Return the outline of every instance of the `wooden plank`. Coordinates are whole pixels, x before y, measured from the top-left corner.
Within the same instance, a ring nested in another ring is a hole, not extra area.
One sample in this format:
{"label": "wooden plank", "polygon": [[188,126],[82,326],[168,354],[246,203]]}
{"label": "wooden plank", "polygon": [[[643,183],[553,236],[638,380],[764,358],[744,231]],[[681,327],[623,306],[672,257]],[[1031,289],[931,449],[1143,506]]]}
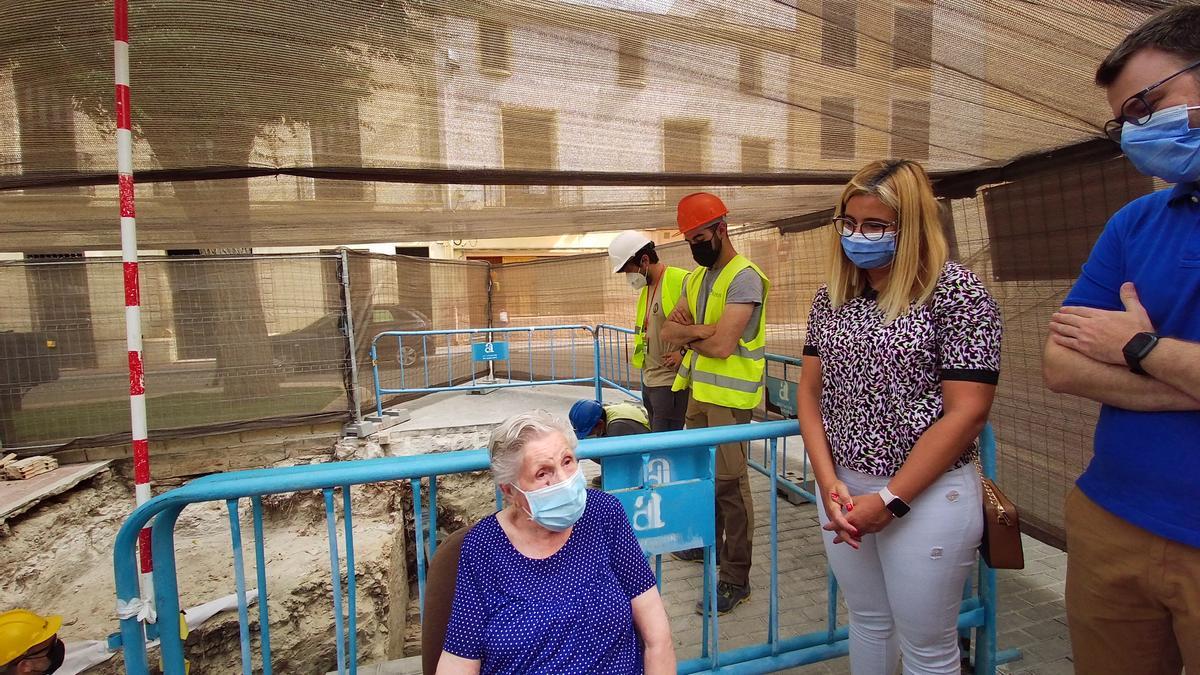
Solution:
{"label": "wooden plank", "polygon": [[107,470],[112,461],[67,465],[28,480],[0,482],[0,527],[8,519],[34,508],[40,501],[71,489],[83,481]]}

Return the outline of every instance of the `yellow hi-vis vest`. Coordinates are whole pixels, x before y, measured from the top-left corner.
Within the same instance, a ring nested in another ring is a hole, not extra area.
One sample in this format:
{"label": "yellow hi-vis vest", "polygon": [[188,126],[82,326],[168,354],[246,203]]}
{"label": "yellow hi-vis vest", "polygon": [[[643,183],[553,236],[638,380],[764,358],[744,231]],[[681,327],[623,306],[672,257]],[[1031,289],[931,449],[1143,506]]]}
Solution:
{"label": "yellow hi-vis vest", "polygon": [[649,429],[650,425],[646,410],[641,406],[633,403],[625,402],[609,404],[604,405],[604,411],[606,423],[612,423],[621,420],[628,420],[636,422]]}
{"label": "yellow hi-vis vest", "polygon": [[[636,368],[643,368],[647,349],[646,342],[648,317],[647,312],[648,297],[650,292],[650,286],[641,289],[636,307],[635,324],[634,347],[630,360],[631,365]],[[662,281],[661,305],[665,314],[669,315],[674,308],[682,293],[684,280],[689,272],[681,268],[667,266]]]}
{"label": "yellow hi-vis vest", "polygon": [[700,267],[688,277],[686,291],[689,310],[697,323],[716,324],[722,316],[729,286],[740,271],[748,267],[754,270],[762,279],[764,294],[756,332],[751,340],[747,341],[740,337],[735,352],[725,359],[711,358],[688,349],[672,387],[675,392],[691,387],[691,396],[698,401],[735,409],[753,409],[761,401],[764,388],[765,352],[766,297],[769,290],[769,280],[759,268],[741,255],[737,255],[721,271],[713,285],[706,303],[704,318],[695,317],[705,269]]}

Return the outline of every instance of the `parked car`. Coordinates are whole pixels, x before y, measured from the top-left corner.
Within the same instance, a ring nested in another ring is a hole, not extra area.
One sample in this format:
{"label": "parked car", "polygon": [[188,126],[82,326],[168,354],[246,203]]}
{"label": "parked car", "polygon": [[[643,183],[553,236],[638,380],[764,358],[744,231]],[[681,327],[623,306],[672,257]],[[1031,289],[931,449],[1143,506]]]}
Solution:
{"label": "parked car", "polygon": [[[375,305],[370,308],[365,327],[355,327],[362,334],[356,338],[363,347],[364,359],[369,357],[369,345],[371,340],[380,333],[387,331],[423,331],[432,329],[432,323],[425,314],[417,310],[397,305]],[[416,364],[424,357],[436,353],[435,341],[429,340],[423,350],[420,337],[409,337],[403,340],[392,337],[380,339],[377,343],[377,356],[381,363],[387,361],[395,361],[407,368]]]}
{"label": "parked car", "polygon": [[[308,325],[296,330],[271,336],[274,367],[294,370],[309,367],[317,370],[321,364],[347,360],[349,356],[344,317],[341,312],[330,312]],[[417,310],[397,305],[372,305],[355,327],[356,339],[359,345],[358,359],[364,364],[369,358],[369,347],[371,339],[380,332],[396,330],[430,330],[431,323],[426,315]],[[380,363],[391,362],[401,364],[406,368],[418,364],[422,355],[420,338],[407,338],[401,347],[398,338],[385,338],[378,341],[377,354]],[[433,353],[433,345],[429,344],[429,352]]]}

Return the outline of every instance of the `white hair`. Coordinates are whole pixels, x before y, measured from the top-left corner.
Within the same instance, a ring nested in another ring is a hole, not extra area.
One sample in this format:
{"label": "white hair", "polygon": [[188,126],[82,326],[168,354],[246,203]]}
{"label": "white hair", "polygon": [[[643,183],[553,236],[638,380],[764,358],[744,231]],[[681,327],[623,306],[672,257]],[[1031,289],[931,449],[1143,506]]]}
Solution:
{"label": "white hair", "polygon": [[498,486],[515,482],[522,466],[524,450],[528,443],[551,433],[559,434],[573,451],[577,446],[577,439],[572,429],[559,417],[545,410],[537,409],[529,412],[519,413],[507,419],[492,431],[488,444],[489,459],[494,480]]}

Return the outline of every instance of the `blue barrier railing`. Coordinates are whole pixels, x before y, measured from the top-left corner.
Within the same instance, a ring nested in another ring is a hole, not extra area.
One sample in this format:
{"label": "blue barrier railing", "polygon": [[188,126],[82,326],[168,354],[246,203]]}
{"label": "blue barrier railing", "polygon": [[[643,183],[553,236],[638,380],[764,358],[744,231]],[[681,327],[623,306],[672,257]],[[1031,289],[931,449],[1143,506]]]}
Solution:
{"label": "blue barrier railing", "polygon": [[[250,673],[251,663],[248,610],[245,604],[245,575],[240,561],[243,555],[237,512],[240,499],[250,499],[254,525],[261,654],[264,674],[272,672],[261,500],[264,495],[320,489],[325,503],[334,598],[334,624],[338,672],[357,672],[357,615],[355,594],[353,524],[349,495],[350,486],[387,481],[408,481],[412,487],[419,577],[422,598],[425,567],[435,548],[437,501],[436,481],[439,476],[487,469],[487,453],[476,449],[433,455],[375,459],[211,475],[160,495],[133,512],[122,527],[115,541],[114,563],[119,601],[130,604],[139,593],[135,550],[138,531],[152,520],[152,550],[156,560],[155,589],[159,616],[177,616],[180,609],[176,575],[174,525],[187,504],[224,501],[229,509],[244,672]],[[679,673],[722,672],[763,672],[811,663],[845,654],[848,648],[846,628],[836,625],[836,584],[830,579],[826,630],[782,638],[779,633],[778,560],[778,440],[798,433],[796,422],[791,420],[585,441],[579,446],[579,458],[601,459],[692,448],[709,449],[722,443],[765,441],[769,449],[767,472],[773,483],[770,499],[771,575],[767,635],[760,644],[721,652],[717,622],[712,623],[713,638],[702,637],[702,657],[680,663]],[[1015,657],[1015,652],[995,654],[995,573],[982,565],[974,591],[963,602],[958,626],[975,630],[975,673],[995,673],[995,665]],[[136,617],[121,619],[120,641],[124,648],[127,674],[148,674],[145,630]],[[184,655],[177,622],[165,621],[155,625],[166,673],[184,673]],[[340,490],[347,571],[344,606],[337,531],[336,494]],[[984,468],[988,473],[995,470],[994,442],[988,430],[983,437]],[[429,479],[427,510],[420,498],[423,479]]]}
{"label": "blue barrier railing", "polygon": [[[324,499],[332,579],[337,672],[357,672],[357,604],[350,486],[389,481],[408,481],[412,491],[419,603],[424,608],[426,568],[437,547],[438,477],[487,469],[486,451],[476,450],[421,456],[388,458],[209,475],[156,497],[133,512],[119,531],[113,550],[118,602],[127,605],[139,596],[135,548],[139,530],[152,521],[151,540],[156,569],[154,588],[159,616],[176,616],[180,608],[175,562],[174,524],[188,504],[224,501],[229,512],[244,674],[252,671],[249,611],[245,599],[246,584],[239,507],[242,498],[251,501],[258,594],[257,610],[262,673],[272,673],[270,627],[264,547],[262,496],[307,490],[320,490]],[[689,450],[709,453],[722,443],[763,441],[762,462],[751,460],[749,465],[770,479],[770,592],[767,630],[764,642],[721,652],[718,618],[705,616],[700,641],[700,657],[679,663],[679,673],[726,672],[768,672],[834,658],[848,653],[848,628],[837,625],[837,582],[827,573],[826,629],[782,638],[779,631],[778,496],[784,490],[812,502],[806,457],[803,453],[799,486],[788,477],[787,441],[800,431],[794,419],[734,426],[582,441],[578,454],[583,460],[639,456],[645,468],[651,455]],[[593,384],[598,400],[605,385],[640,398],[631,386],[634,372],[628,359],[631,330],[613,326],[551,326],[547,327],[436,331],[399,331],[380,334],[371,344],[374,359],[376,341],[387,336],[421,338],[424,344],[432,336],[471,335],[472,359],[481,344],[498,349],[494,334],[525,334],[530,352],[528,380],[503,383],[473,379],[469,384],[394,389],[379,386],[378,368],[375,364],[377,402],[382,394],[548,384]],[[1020,657],[1015,650],[996,653],[996,574],[980,562],[977,578],[966,586],[958,624],[965,638],[974,632],[973,660],[976,673],[994,674],[997,665]],[[147,674],[146,641],[160,638],[165,673],[184,673],[184,654],[177,621],[144,625],[133,615],[121,619],[121,631],[113,641],[123,646],[128,675]],[[554,337],[539,343],[549,351],[551,377],[541,380],[534,379],[533,333],[547,334],[553,331],[585,331],[593,352],[585,355],[591,367],[590,377],[580,375],[574,338],[570,342],[572,377],[557,377]],[[781,378],[768,377],[768,401],[785,416],[787,399],[795,397],[788,369],[801,366],[798,358],[769,354],[768,360],[783,371]],[[981,457],[985,474],[995,476],[995,440],[989,425],[981,436]],[[337,521],[337,492],[341,494],[342,531],[347,575],[343,589]],[[710,608],[715,601],[715,584],[706,583],[715,572],[711,555],[705,566],[705,591]],[[428,504],[423,501],[422,488],[427,484]],[[487,343],[473,340],[486,335]]]}
{"label": "blue barrier railing", "polygon": [[631,365],[631,357],[633,352],[632,339],[636,332],[632,329],[604,324],[597,326],[595,331],[597,364],[597,400],[601,400],[602,386],[608,386],[639,400],[642,399],[640,371]]}
{"label": "blue barrier railing", "polygon": [[[765,376],[765,400],[761,416],[763,420],[770,419],[770,413],[776,412],[785,417],[796,417],[796,409],[797,383],[790,377],[791,373],[802,366],[800,358],[772,353],[767,353],[765,357],[768,365],[768,370]],[[800,451],[800,471],[798,477],[794,479],[789,466],[788,439],[784,438],[781,443],[782,456],[777,471],[780,489],[786,491],[802,502],[815,502],[815,478],[809,478],[809,468],[807,455],[801,444]],[[760,473],[767,475],[768,470],[765,446],[763,459],[760,463],[752,457],[748,458],[748,465]],[[772,369],[777,365],[780,377],[772,375]]]}
{"label": "blue barrier railing", "polygon": [[[595,328],[582,325],[556,325],[550,326],[381,332],[372,339],[370,350],[377,415],[383,416],[383,397],[391,395],[520,387],[554,384],[593,384],[597,382],[594,369],[599,365]],[[399,387],[384,386],[380,372],[379,343],[385,341],[397,340],[395,354],[413,354],[412,363],[406,364],[402,358],[397,361]],[[456,365],[467,364],[468,380],[455,385]],[[525,368],[525,378],[514,378],[514,365]],[[487,364],[489,377],[479,378],[480,364]],[[468,345],[454,345],[454,337],[466,337]],[[517,355],[522,351],[526,352],[520,363],[515,363]],[[546,377],[534,377],[540,366]],[[420,364],[420,376],[411,372]],[[419,351],[410,343],[418,341],[420,345]]]}

